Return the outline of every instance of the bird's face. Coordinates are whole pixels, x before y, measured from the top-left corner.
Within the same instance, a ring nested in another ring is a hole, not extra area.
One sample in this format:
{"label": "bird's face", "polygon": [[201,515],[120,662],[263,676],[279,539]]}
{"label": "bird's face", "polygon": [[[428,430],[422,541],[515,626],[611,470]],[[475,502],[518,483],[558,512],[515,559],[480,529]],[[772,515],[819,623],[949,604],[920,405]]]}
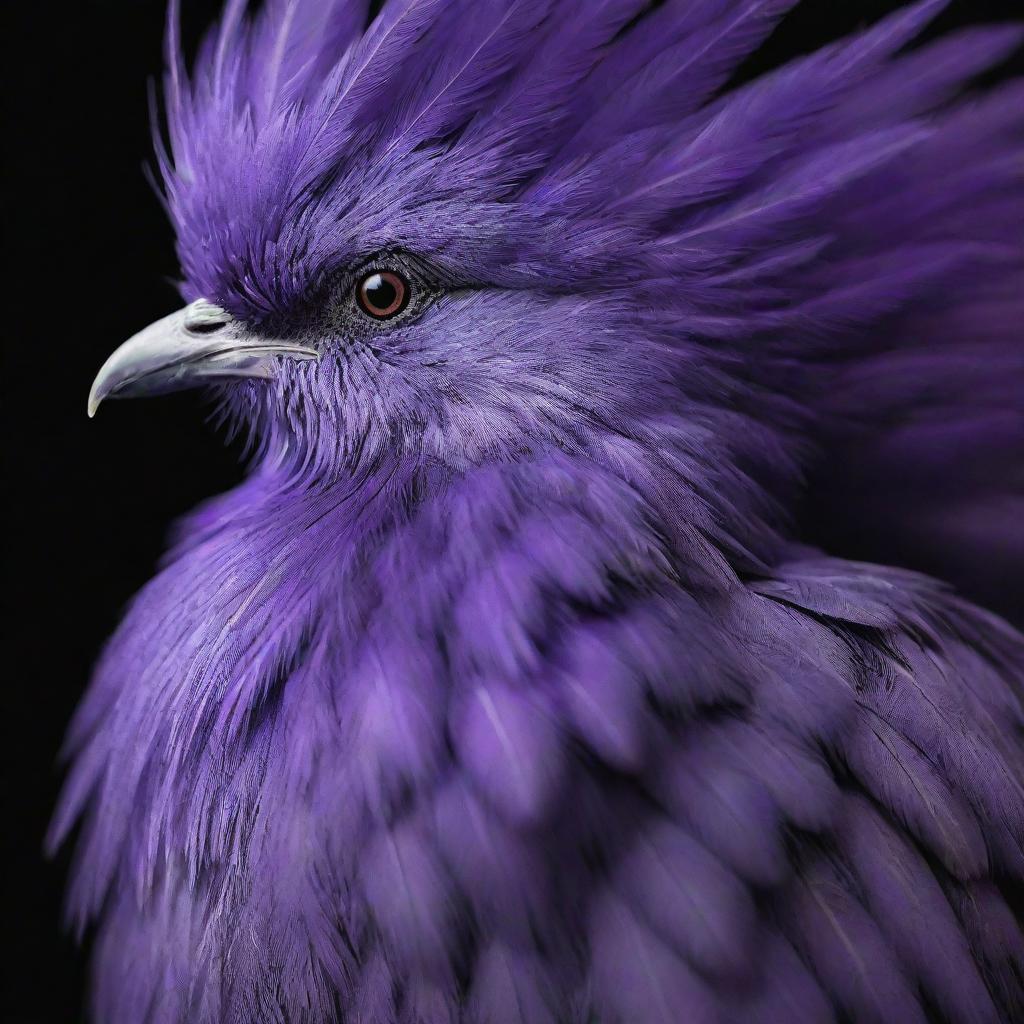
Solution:
{"label": "bird's face", "polygon": [[[157,153],[182,265],[184,309],[154,324],[116,351],[93,384],[90,412],[104,399],[212,383],[228,411],[267,456],[322,474],[341,473],[357,458],[395,451],[454,467],[527,453],[540,445],[585,449],[597,434],[637,437],[637,425],[686,408],[722,404],[730,374],[691,328],[693,303],[675,249],[663,243],[670,226],[639,169],[665,147],[657,131],[586,135],[586,114],[607,100],[561,69],[574,38],[558,18],[549,23],[548,49],[534,54],[527,31],[494,32],[487,19],[460,18],[463,5],[389,4],[364,33],[346,40],[302,36],[302,45],[283,45],[271,11],[250,24],[228,17],[200,55],[193,80],[188,82],[173,40],[166,101],[171,153]],[[545,5],[526,5],[508,11],[534,29]],[[450,50],[472,56],[463,73],[440,58]],[[344,3],[334,10],[342,29],[355,27]],[[718,460],[702,436],[690,446]],[[492,44],[504,54],[501,60],[484,58]],[[695,416],[692,430],[708,433]]]}
{"label": "bird's face", "polygon": [[[636,273],[588,243],[586,222],[569,224],[554,198],[532,197],[530,202],[494,201],[486,167],[451,166],[442,151],[423,150],[365,170],[363,163],[295,187],[276,149],[228,161],[209,158],[197,166],[203,186],[177,197],[180,255],[189,305],[146,329],[113,353],[95,381],[89,403],[90,415],[104,398],[149,394],[209,383],[218,388],[230,413],[251,430],[267,453],[321,473],[339,471],[357,456],[388,451],[419,455],[455,466],[515,455],[547,443],[579,448],[590,426],[635,420],[638,407],[651,406],[670,381],[664,353],[643,328],[644,311],[657,309],[659,282],[649,273]],[[644,345],[661,352],[645,360]],[[198,192],[204,202],[187,204]]]}

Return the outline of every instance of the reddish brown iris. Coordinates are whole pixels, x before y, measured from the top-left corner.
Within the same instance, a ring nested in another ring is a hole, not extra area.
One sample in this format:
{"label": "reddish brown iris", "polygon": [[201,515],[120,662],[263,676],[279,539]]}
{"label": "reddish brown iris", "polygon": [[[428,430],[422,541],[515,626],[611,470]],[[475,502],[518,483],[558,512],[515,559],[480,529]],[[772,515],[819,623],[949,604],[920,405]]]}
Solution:
{"label": "reddish brown iris", "polygon": [[357,287],[357,300],[362,311],[373,318],[381,320],[390,318],[401,312],[407,304],[409,293],[409,286],[401,276],[391,271],[374,271],[365,275],[360,281]]}

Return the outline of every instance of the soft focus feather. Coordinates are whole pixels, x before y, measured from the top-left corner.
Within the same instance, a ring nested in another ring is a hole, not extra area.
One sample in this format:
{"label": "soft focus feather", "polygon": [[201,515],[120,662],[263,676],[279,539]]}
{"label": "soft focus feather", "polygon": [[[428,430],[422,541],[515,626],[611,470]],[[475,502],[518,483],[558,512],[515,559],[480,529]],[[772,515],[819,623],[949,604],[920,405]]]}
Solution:
{"label": "soft focus feather", "polygon": [[945,896],[923,857],[892,830],[867,801],[855,797],[846,804],[840,841],[853,864],[867,905],[881,925],[897,953],[931,997],[941,1005],[949,1018],[966,1021],[997,1021],[996,1010],[978,974],[966,941]]}
{"label": "soft focus feather", "polygon": [[1006,612],[1019,605],[1024,451],[1024,105],[1019,82],[963,98],[972,81],[1020,43],[1018,27],[979,28],[915,47],[942,0],[919,2],[850,37],[734,88],[729,79],[792,6],[790,0],[392,0],[380,6],[346,0],[274,0],[255,13],[233,0],[187,75],[171,10],[166,91],[169,151],[157,153],[189,298],[208,297],[257,332],[310,332],[340,276],[372,257],[404,252],[431,269],[439,295],[419,319],[367,336],[336,324],[318,337],[319,363],[283,363],[279,380],[220,387],[225,420],[252,443],[249,478],[180,525],[176,546],[113,636],[68,739],[74,763],[53,828],[55,843],[81,822],[69,913],[80,929],[97,920],[94,1017],[105,1023],[584,1024],[1009,1021],[1024,1013],[1024,943],[1015,909],[1024,877],[1024,638],[925,571]]}

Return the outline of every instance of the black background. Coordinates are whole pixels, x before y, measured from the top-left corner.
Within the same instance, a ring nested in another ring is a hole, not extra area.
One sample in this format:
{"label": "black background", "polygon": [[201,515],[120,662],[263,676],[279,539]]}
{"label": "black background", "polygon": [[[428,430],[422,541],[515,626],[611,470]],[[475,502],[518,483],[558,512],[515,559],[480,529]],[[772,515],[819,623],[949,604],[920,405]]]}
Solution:
{"label": "black background", "polygon": [[[4,672],[0,703],[9,732],[4,789],[6,861],[3,913],[8,939],[0,1014],[10,1022],[71,1022],[83,1019],[84,958],[60,927],[60,909],[68,852],[49,863],[42,855],[42,838],[60,784],[57,749],[102,642],[114,627],[128,599],[152,573],[172,518],[240,479],[237,452],[224,447],[207,424],[208,408],[196,394],[106,405],[92,422],[85,417],[86,396],[94,373],[112,348],[146,324],[180,305],[172,283],[176,270],[171,231],[141,168],[150,153],[146,81],[160,73],[164,10],[161,0],[12,0],[4,4],[4,168],[12,176],[3,191],[9,265],[0,302],[4,348],[6,562]],[[888,0],[805,0],[741,72],[744,78],[874,19],[900,4]],[[929,34],[964,23],[1021,17],[1023,0],[954,0]],[[220,6],[203,0],[183,0],[183,38],[191,49]],[[1024,66],[1020,53],[998,73],[1021,74]]]}

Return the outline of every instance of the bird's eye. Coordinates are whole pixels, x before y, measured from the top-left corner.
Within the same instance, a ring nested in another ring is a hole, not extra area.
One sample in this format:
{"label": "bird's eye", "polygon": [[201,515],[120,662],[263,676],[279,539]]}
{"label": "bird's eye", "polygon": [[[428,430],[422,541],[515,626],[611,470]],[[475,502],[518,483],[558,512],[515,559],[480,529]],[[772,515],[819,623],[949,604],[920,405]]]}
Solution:
{"label": "bird's eye", "polygon": [[411,289],[407,280],[396,272],[385,270],[375,270],[364,275],[359,281],[356,287],[356,300],[362,312],[375,320],[386,320],[402,312],[408,304]]}

